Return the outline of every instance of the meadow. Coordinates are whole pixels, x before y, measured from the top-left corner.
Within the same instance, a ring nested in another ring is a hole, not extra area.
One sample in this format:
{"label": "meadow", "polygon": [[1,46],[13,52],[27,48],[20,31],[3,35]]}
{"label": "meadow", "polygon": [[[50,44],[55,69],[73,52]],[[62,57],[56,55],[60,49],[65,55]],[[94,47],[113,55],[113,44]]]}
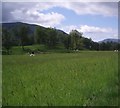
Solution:
{"label": "meadow", "polygon": [[118,52],[108,51],[81,51],[77,53],[57,53],[39,54],[33,57],[26,54],[20,55],[3,55],[2,66],[3,71],[2,74],[2,82],[3,86],[2,101],[3,106],[117,106],[118,104]]}

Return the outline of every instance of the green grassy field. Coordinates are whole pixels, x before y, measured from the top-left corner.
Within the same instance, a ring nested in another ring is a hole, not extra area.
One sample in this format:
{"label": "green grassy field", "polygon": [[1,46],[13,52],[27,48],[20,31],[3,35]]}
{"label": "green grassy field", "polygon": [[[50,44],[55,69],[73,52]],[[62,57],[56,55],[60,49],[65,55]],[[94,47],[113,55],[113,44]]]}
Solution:
{"label": "green grassy field", "polygon": [[21,105],[28,106],[98,106],[116,106],[118,103],[118,56],[117,52],[97,52],[83,51],[79,53],[59,53],[41,54],[31,57],[27,55],[3,55],[3,83],[2,103],[5,107],[6,105],[13,106],[11,105],[18,106],[23,106]]}

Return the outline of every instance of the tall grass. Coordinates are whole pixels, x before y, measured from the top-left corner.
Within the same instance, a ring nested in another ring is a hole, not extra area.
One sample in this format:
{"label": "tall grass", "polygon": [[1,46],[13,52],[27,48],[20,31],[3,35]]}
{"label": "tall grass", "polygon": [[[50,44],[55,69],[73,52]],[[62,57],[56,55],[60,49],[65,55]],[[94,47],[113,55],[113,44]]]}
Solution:
{"label": "tall grass", "polygon": [[78,53],[63,53],[42,54],[31,57],[27,55],[4,55],[3,58],[3,105],[7,105],[22,106],[22,105],[29,106],[110,106],[114,106],[118,105],[118,64],[117,59],[118,61],[118,56],[116,52],[82,52]]}

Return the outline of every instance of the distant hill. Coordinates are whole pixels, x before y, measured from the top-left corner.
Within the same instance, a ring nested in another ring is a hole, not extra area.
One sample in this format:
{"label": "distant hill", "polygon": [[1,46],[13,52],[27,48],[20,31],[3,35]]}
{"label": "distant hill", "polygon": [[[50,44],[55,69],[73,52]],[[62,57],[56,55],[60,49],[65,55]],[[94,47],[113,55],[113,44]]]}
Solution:
{"label": "distant hill", "polygon": [[[34,32],[36,28],[36,27],[40,27],[42,30],[47,31],[48,29],[48,28],[41,26],[36,25],[34,24],[30,24],[19,22],[14,22],[12,23],[2,23],[2,28],[4,28],[12,32],[14,32],[15,29],[19,29],[21,25],[22,26],[26,26],[29,27],[29,34],[31,35],[28,35],[33,37],[34,36]],[[97,42],[100,43],[105,42],[105,43],[109,42],[120,43],[120,39],[116,39],[108,38],[110,39],[105,39],[101,41]],[[69,35],[65,32],[59,29],[55,29],[57,30],[58,37],[60,37],[62,39],[61,35],[62,36],[67,36]]]}
{"label": "distant hill", "polygon": [[[14,40],[13,45],[20,45],[21,41],[20,40],[20,36],[14,34],[17,34],[15,32],[20,30],[21,25],[22,26],[25,26],[29,28],[28,35],[29,41],[25,43],[27,44],[25,45],[30,45],[34,44],[35,34],[36,27],[38,27],[44,32],[48,33],[49,29],[50,28],[48,28],[41,26],[33,24],[29,24],[20,22],[15,22],[11,23],[2,23],[2,28],[7,29],[12,35],[13,38],[14,36],[13,42]],[[68,34],[61,30],[57,29],[56,28],[57,36],[59,39],[57,43],[62,43],[63,42],[63,38],[66,36],[68,36]]]}
{"label": "distant hill", "polygon": [[[33,24],[29,24],[20,22],[14,22],[12,23],[2,23],[2,28],[5,28],[9,30],[10,31],[11,29],[11,31],[15,29],[19,29],[20,26],[25,26],[29,27],[29,32],[30,34],[34,34],[35,29],[38,25]],[[58,34],[61,34],[68,35],[68,34],[61,30],[57,29],[56,29]],[[48,28],[41,26],[39,26],[40,27],[42,28],[40,29],[47,30]]]}
{"label": "distant hill", "polygon": [[[33,36],[35,28],[38,26],[36,25],[30,24],[18,22],[13,23],[15,22],[11,23],[2,23],[2,28],[4,28],[11,32],[12,33],[14,33],[14,30],[19,30],[20,27],[23,26],[29,27],[29,36]],[[44,27],[41,28],[46,29]],[[18,38],[18,36],[15,37]]]}
{"label": "distant hill", "polygon": [[105,39],[101,41],[99,41],[99,43],[106,42],[104,43],[111,42],[116,43],[120,43],[120,39],[115,39],[109,38],[111,39]]}

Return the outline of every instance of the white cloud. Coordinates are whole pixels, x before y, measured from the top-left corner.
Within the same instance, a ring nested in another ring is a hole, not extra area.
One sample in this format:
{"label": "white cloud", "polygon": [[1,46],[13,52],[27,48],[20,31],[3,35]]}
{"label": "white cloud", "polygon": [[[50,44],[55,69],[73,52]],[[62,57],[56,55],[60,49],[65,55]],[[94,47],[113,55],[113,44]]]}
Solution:
{"label": "white cloud", "polygon": [[73,25],[69,25],[71,26],[65,26],[60,28],[63,30],[64,30],[68,33],[72,30],[76,29],[77,30],[84,33],[109,33],[107,32],[112,33],[116,31],[114,30],[113,29],[109,27],[110,28],[107,28],[103,27],[105,28],[101,27],[92,26],[84,25],[77,25],[79,26]]}
{"label": "white cloud", "polygon": [[46,14],[41,11],[46,10],[52,6],[52,4],[51,2],[48,6],[46,3],[33,3],[29,2],[27,3],[3,3],[3,15],[2,13],[3,17],[2,15],[3,22],[14,22],[16,21],[29,23],[34,24],[41,25],[47,27],[51,27],[49,26],[53,27],[60,24],[65,18],[62,14],[55,12],[46,13]]}
{"label": "white cloud", "polygon": [[86,14],[95,15],[110,16],[117,16],[117,12],[118,14],[117,10],[118,8],[117,7],[117,3],[99,3],[101,2],[97,3],[98,2],[94,3],[89,2],[87,3],[72,3],[70,9],[71,9],[77,13],[77,14],[81,15]]}
{"label": "white cloud", "polygon": [[69,34],[69,32],[72,30],[76,30],[74,29],[78,30],[78,26],[72,25],[68,26],[62,26],[58,28],[64,31]]}
{"label": "white cloud", "polygon": [[[42,22],[48,21],[46,22],[49,24],[48,22],[49,20],[51,25],[51,26],[55,24],[60,24],[62,20],[66,19],[65,18],[62,14],[54,12],[52,13],[45,14],[44,15],[43,10],[47,10],[52,8],[55,7],[60,7],[68,9],[74,11],[76,14],[81,15],[89,14],[90,15],[94,15],[111,16],[115,16],[119,15],[117,14],[118,12],[117,3],[113,2],[115,3],[110,2],[106,3],[96,2],[37,2],[39,3],[33,2],[11,2],[7,3],[3,3],[2,10],[3,12],[2,17],[3,21],[12,21],[20,19],[30,22],[32,20],[37,21],[37,25],[38,24],[40,24]],[[45,20],[43,20],[43,16],[44,18]],[[32,18],[36,17],[35,18],[35,19]],[[43,23],[41,24],[45,25]],[[29,15],[29,19],[28,17]],[[37,17],[37,20],[36,19]],[[46,23],[45,24],[46,26]]]}
{"label": "white cloud", "polygon": [[86,33],[109,33],[107,32],[111,33],[115,31],[111,28],[104,28],[92,26],[85,25],[81,25],[83,26],[80,26],[80,31]]}
{"label": "white cloud", "polygon": [[[87,14],[94,15],[111,16],[118,16],[118,3],[116,2],[105,2],[107,3],[101,2],[51,2],[53,3],[49,2],[45,3],[44,1],[44,8],[41,9],[49,9],[55,7],[60,7],[68,9],[73,11],[77,14],[79,15],[83,15]],[[40,4],[39,4],[40,6],[42,5]]]}
{"label": "white cloud", "polygon": [[108,38],[118,38],[118,31],[115,29],[108,27],[109,28],[105,27],[99,27],[93,26],[83,25],[79,26],[71,25],[69,26],[65,26],[60,28],[58,28],[63,30],[67,33],[68,33],[72,30],[76,30],[74,29],[78,30],[78,31],[83,33],[84,37],[91,38],[93,39],[91,40],[97,41]]}
{"label": "white cloud", "polygon": [[[58,7],[65,8],[71,10],[77,14],[80,15],[87,15],[85,14],[92,15],[99,15],[107,17],[115,16],[119,15],[117,14],[118,12],[117,3],[107,2],[108,3],[94,2],[95,3],[91,2],[37,2],[39,3],[33,2],[24,2],[26,3],[16,2],[13,3],[11,2],[7,3],[3,3],[2,8],[2,12],[3,12],[2,16],[3,22],[11,22],[20,21],[24,22],[29,23],[40,25],[48,27],[53,27],[57,25],[58,27],[68,33],[73,29],[77,29],[79,31],[83,32],[85,36],[90,37],[95,41],[106,38],[111,37],[117,38],[117,30],[110,28],[102,27],[104,28],[99,27],[84,25],[75,25],[60,27],[60,24],[61,26],[63,20],[65,20],[65,16],[62,15],[62,14],[55,12],[44,13],[43,11],[46,10],[50,9],[54,7]],[[67,20],[69,20],[68,18]]]}
{"label": "white cloud", "polygon": [[93,39],[94,41],[98,41],[108,38],[116,38],[117,40],[118,36],[118,30],[108,27],[100,27],[90,26],[84,25],[82,26],[81,26],[79,30],[84,33],[84,35],[88,37]]}
{"label": "white cloud", "polygon": [[47,26],[45,27],[50,26],[54,26],[60,24],[61,21],[65,19],[65,17],[61,14],[54,12],[49,13],[45,14],[40,12],[37,11],[39,10],[32,9],[30,10],[23,9],[19,10],[16,10],[11,12],[12,15],[14,20],[17,21],[21,21],[30,23],[40,25]]}

